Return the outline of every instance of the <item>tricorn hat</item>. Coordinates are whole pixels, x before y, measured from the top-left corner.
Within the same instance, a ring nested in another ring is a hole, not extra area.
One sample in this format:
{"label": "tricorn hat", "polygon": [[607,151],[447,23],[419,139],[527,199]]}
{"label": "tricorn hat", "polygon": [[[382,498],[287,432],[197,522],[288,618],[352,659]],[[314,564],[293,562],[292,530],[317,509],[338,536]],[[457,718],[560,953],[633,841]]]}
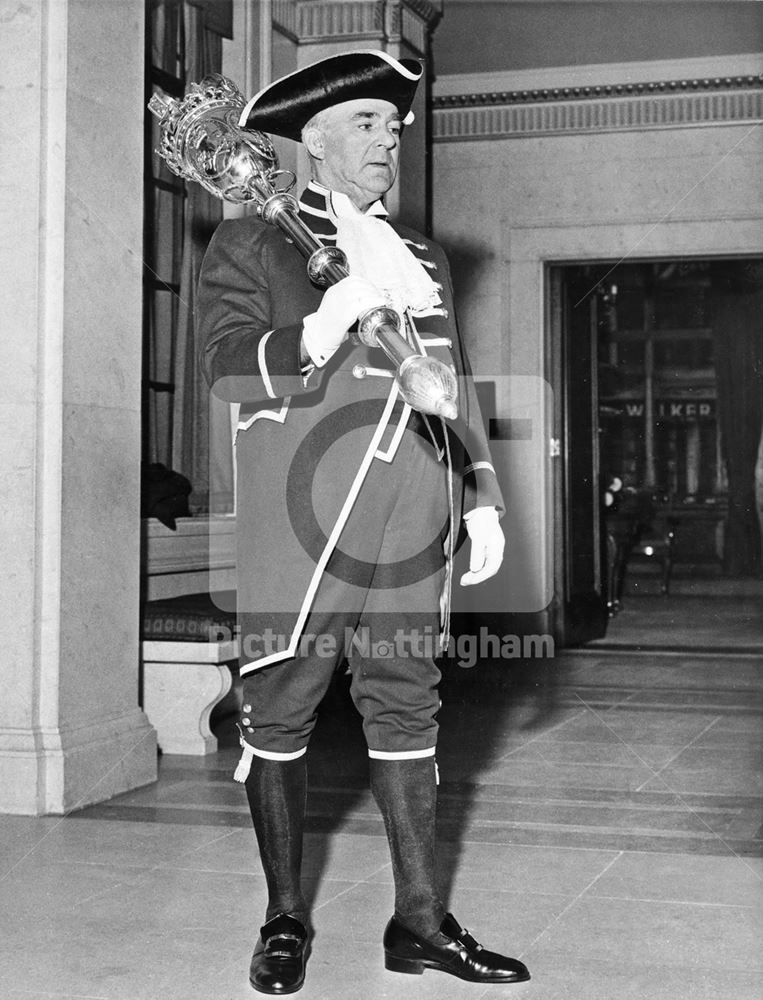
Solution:
{"label": "tricorn hat", "polygon": [[418,82],[424,72],[421,63],[410,59],[398,60],[379,50],[357,50],[329,57],[287,75],[264,88],[249,101],[238,120],[240,126],[300,141],[302,129],[315,114],[334,105],[356,99],[370,98],[388,101],[396,106],[404,124],[411,124],[413,117],[410,109]]}

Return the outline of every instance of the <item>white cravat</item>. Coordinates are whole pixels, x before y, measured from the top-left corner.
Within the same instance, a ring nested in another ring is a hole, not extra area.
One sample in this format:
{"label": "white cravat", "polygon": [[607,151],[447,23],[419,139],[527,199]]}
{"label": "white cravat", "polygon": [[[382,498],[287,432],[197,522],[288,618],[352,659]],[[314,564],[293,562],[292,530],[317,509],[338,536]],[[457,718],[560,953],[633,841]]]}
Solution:
{"label": "white cravat", "polygon": [[403,316],[408,307],[414,311],[425,311],[441,303],[437,286],[421,264],[385,219],[386,211],[380,202],[373,204],[366,214],[361,213],[346,195],[332,191],[326,201],[329,215],[337,230],[337,245],[347,256],[350,273],[363,277],[370,281],[386,296],[391,307]]}

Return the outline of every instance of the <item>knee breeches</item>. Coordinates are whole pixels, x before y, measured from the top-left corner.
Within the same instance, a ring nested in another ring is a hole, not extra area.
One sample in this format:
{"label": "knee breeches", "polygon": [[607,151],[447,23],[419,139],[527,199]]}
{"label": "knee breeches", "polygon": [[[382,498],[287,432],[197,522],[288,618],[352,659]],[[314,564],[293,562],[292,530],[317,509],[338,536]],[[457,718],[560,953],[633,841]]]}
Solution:
{"label": "knee breeches", "polygon": [[[439,670],[435,662],[439,637],[439,606],[445,572],[443,549],[428,545],[426,556],[416,559],[423,538],[444,536],[449,524],[444,465],[431,461],[431,453],[416,465],[409,461],[403,474],[379,463],[365,484],[316,593],[294,657],[245,674],[241,726],[244,739],[259,755],[283,759],[303,754],[315,724],[317,709],[336,670],[347,664],[351,674],[351,696],[362,717],[365,736],[372,756],[431,756],[436,742]],[[282,635],[251,635],[245,614],[242,618],[242,643],[283,641]],[[383,492],[388,499],[386,508],[375,500]],[[352,557],[352,579],[348,581],[348,555]],[[410,449],[420,449],[420,443],[413,441]]]}

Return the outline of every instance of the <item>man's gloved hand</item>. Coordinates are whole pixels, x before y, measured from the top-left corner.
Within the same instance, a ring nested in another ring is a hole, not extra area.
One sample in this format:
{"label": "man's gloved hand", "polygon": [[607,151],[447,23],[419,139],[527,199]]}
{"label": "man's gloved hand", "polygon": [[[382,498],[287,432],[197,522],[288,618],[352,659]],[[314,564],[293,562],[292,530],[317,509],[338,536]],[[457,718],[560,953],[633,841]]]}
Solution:
{"label": "man's gloved hand", "polygon": [[502,564],[505,541],[504,535],[500,526],[498,512],[495,507],[480,507],[466,514],[464,518],[471,545],[469,571],[462,576],[460,582],[462,586],[470,586],[481,582],[495,575]]}
{"label": "man's gloved hand", "polygon": [[358,317],[368,310],[386,304],[383,294],[369,281],[364,278],[350,275],[327,289],[316,312],[305,317],[303,323],[304,327],[302,339],[304,347],[313,363],[318,367],[324,366],[344,340]]}

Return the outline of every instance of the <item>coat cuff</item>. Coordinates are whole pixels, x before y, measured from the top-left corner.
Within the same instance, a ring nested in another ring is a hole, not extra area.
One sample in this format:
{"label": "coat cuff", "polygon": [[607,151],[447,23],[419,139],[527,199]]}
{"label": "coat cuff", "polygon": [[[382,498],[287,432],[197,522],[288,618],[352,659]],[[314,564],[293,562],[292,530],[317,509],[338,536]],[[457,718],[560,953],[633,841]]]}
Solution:
{"label": "coat cuff", "polygon": [[501,491],[493,465],[488,461],[478,461],[467,466],[464,470],[464,492],[463,517],[482,507],[492,507],[497,509],[500,518],[505,512],[505,508]]}
{"label": "coat cuff", "polygon": [[302,333],[302,324],[297,324],[269,331],[260,338],[257,348],[257,367],[267,398],[278,399],[294,393],[302,387],[303,380],[300,362],[300,348]]}

